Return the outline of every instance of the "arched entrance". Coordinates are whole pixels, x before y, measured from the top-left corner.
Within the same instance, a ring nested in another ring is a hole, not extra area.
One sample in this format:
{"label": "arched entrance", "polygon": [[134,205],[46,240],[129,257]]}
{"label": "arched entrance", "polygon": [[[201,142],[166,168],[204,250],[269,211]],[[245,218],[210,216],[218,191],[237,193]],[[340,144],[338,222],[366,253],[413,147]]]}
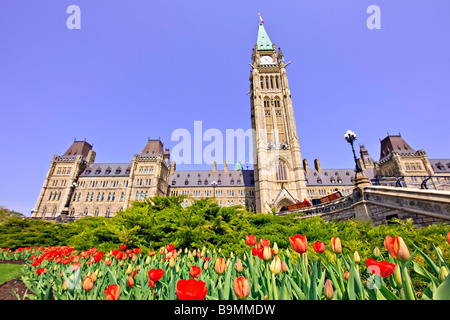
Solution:
{"label": "arched entrance", "polygon": [[292,204],[295,202],[291,199],[287,198],[281,198],[275,206],[277,212],[288,211],[288,205]]}

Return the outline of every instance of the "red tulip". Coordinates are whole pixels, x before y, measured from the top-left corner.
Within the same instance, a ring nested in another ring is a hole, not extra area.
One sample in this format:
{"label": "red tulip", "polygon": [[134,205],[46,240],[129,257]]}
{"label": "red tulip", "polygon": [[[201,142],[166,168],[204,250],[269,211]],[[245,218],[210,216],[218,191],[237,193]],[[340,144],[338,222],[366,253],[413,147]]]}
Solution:
{"label": "red tulip", "polygon": [[410,257],[410,255],[407,247],[404,241],[401,236],[396,236],[393,238],[389,235],[385,237],[384,246],[385,248],[392,257],[400,261],[407,261]]}
{"label": "red tulip", "polygon": [[167,251],[171,251],[174,250],[174,244],[168,244],[166,247]]}
{"label": "red tulip", "polygon": [[254,246],[256,243],[256,236],[252,235],[246,235],[246,239],[245,240],[247,245],[252,246]]}
{"label": "red tulip", "polygon": [[239,277],[234,280],[234,291],[238,299],[243,299],[247,298],[250,292],[250,289],[248,281],[246,277]]}
{"label": "red tulip", "polygon": [[104,299],[109,300],[118,300],[120,296],[120,286],[118,285],[111,285],[104,291],[106,298]]}
{"label": "red tulip", "polygon": [[164,270],[162,269],[151,269],[148,273],[150,280],[154,281],[154,282],[158,281],[162,278],[164,274]]}
{"label": "red tulip", "polygon": [[260,245],[263,247],[270,247],[270,240],[266,239],[261,239],[260,241]]}
{"label": "red tulip", "polygon": [[448,232],[447,235],[447,241],[450,246],[450,232]]}
{"label": "red tulip", "polygon": [[307,251],[307,240],[306,236],[302,236],[298,234],[290,237],[289,240],[292,247],[294,251],[301,254]]}
{"label": "red tulip", "polygon": [[126,249],[126,245],[120,245],[120,250],[125,250]]}
{"label": "red tulip", "polygon": [[176,294],[179,300],[203,300],[206,296],[208,289],[204,281],[192,279],[187,280],[183,279],[180,279],[177,284]]}
{"label": "red tulip", "polygon": [[384,278],[389,276],[393,274],[395,268],[395,264],[384,261],[382,261],[378,262],[374,259],[371,258],[366,260],[366,263],[370,272],[374,274],[378,275]]}
{"label": "red tulip", "polygon": [[313,248],[315,251],[315,252],[319,253],[323,253],[325,250],[325,244],[322,242],[316,241],[316,242],[312,244]]}
{"label": "red tulip", "polygon": [[195,278],[199,277],[199,276],[201,272],[201,268],[193,265],[190,269],[190,273],[189,271],[191,277]]}
{"label": "red tulip", "polygon": [[340,253],[342,252],[342,248],[341,241],[339,237],[332,237],[331,242],[331,247],[332,251],[336,253]]}

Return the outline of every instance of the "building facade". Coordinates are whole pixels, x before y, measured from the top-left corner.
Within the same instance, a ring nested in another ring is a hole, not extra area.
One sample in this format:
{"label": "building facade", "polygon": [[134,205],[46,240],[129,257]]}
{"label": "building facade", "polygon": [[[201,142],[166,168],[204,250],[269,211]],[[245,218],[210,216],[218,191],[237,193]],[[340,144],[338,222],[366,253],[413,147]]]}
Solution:
{"label": "building facade", "polygon": [[[240,205],[254,212],[284,211],[288,205],[299,201],[317,199],[337,191],[344,196],[349,195],[354,187],[355,168],[322,169],[318,158],[314,160],[314,168],[310,168],[307,159],[302,159],[283,53],[271,41],[262,23],[258,27],[257,43],[253,49],[250,77],[250,97],[254,166],[253,170],[245,170],[239,162],[229,171],[227,163],[219,171],[215,162],[210,170],[177,171],[175,162],[171,162],[169,151],[160,140],[148,140],[140,154],[135,154],[129,163],[95,163],[96,154],[93,150],[92,145],[85,141],[75,141],[63,155],[53,157],[35,206],[32,212],[32,218],[45,219],[56,219],[68,216],[74,219],[89,216],[111,217],[131,206],[134,201],[141,201],[156,195],[165,196],[186,195],[181,206],[185,207],[202,198],[212,198],[222,207]],[[416,188],[422,186],[427,177],[438,176],[444,189],[450,182],[450,159],[429,159],[423,150],[414,151],[400,136],[387,136],[381,143],[380,160],[374,161],[364,146],[360,146],[360,156],[358,160],[365,176],[374,183],[391,184]]]}

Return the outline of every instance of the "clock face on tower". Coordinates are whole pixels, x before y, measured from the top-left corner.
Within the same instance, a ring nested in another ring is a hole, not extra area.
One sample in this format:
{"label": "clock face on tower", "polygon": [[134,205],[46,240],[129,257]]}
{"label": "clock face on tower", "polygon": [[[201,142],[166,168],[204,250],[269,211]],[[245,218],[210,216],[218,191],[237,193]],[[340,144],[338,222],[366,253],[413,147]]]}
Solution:
{"label": "clock face on tower", "polygon": [[260,60],[261,64],[272,64],[273,62],[273,60],[271,56],[262,56]]}

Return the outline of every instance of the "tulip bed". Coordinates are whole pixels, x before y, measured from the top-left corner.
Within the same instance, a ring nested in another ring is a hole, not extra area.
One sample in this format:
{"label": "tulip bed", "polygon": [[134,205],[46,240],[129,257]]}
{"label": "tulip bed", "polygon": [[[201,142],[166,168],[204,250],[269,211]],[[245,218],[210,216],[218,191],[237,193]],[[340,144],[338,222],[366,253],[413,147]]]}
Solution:
{"label": "tulip bed", "polygon": [[[231,253],[225,257],[219,249],[181,249],[169,244],[156,251],[143,252],[138,248],[128,248],[124,245],[107,253],[93,248],[80,252],[69,246],[40,247],[20,248],[16,250],[0,249],[0,259],[28,261],[23,268],[22,279],[31,292],[26,298],[44,300],[223,300],[247,299],[255,300],[415,300],[419,298],[412,284],[410,273],[415,272],[429,284],[419,297],[425,300],[450,300],[449,262],[445,262],[440,248],[434,247],[437,258],[436,262],[412,243],[413,248],[408,248],[401,237],[386,236],[383,251],[376,246],[373,257],[360,257],[356,251],[351,255],[342,253],[341,239],[333,237],[329,245],[319,241],[309,244],[305,236],[297,234],[289,238],[290,248],[278,248],[277,244],[251,235],[246,236],[247,250],[242,254]],[[419,254],[427,265],[422,266],[412,259]],[[310,254],[309,245],[314,249],[314,255]],[[450,246],[450,231],[446,238]],[[325,255],[326,250],[332,255]]]}

